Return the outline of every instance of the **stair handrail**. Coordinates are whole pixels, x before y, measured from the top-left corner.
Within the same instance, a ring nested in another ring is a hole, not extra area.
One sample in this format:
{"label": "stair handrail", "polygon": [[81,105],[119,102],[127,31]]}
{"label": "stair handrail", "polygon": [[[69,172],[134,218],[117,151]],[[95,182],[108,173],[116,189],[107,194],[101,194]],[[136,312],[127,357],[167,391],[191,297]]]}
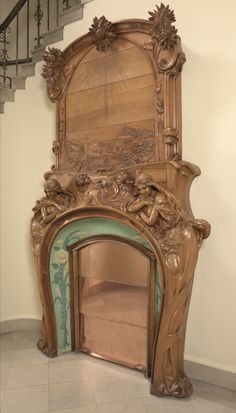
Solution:
{"label": "stair handrail", "polygon": [[[70,0],[47,0],[44,2],[41,0],[18,0],[15,5],[4,20],[0,25],[0,89],[7,87],[12,88],[12,78],[14,78],[14,70],[16,78],[19,73],[18,69],[21,65],[22,69],[24,64],[28,64],[42,57],[43,52],[45,48],[45,37],[51,30],[52,32],[56,29],[60,29],[60,20],[61,12],[66,12],[73,7]],[[26,22],[25,30],[23,32],[23,37],[19,27],[22,23],[21,16],[23,15]],[[33,38],[30,31],[34,27],[36,37]],[[35,23],[32,27],[32,10]],[[14,67],[10,74],[7,72],[10,67]],[[9,43],[13,43],[13,47],[9,48]],[[9,49],[11,57],[7,54]],[[42,28],[45,31],[42,33]]]}
{"label": "stair handrail", "polygon": [[[15,72],[18,77],[18,66],[29,63],[33,60],[30,55],[31,39],[36,42],[32,52],[41,53],[44,48],[44,43],[43,36],[41,32],[42,19],[43,17],[47,27],[47,32],[49,32],[51,27],[51,19],[54,15],[56,18],[56,27],[59,27],[59,22],[60,0],[54,0],[53,3],[56,7],[56,14],[52,15],[51,10],[52,0],[48,0],[44,3],[40,0],[18,0],[18,1],[4,20],[0,25],[0,42],[1,46],[0,55],[0,67],[1,71],[0,76],[0,88],[5,87],[12,87],[12,76],[7,75],[8,67],[15,66]],[[25,41],[19,37],[20,29],[20,16],[24,9],[26,9],[26,29],[25,33],[26,51],[25,56],[19,56],[20,52],[20,44]],[[15,59],[11,59],[8,55],[9,35],[12,31],[12,27],[14,28],[15,44]],[[33,16],[35,20],[36,37],[33,39],[30,33],[30,10],[35,7]]]}
{"label": "stair handrail", "polygon": [[19,0],[8,15],[5,19],[0,25],[0,33],[1,33],[8,28],[9,24],[10,25],[17,15],[21,10],[24,5],[28,0]]}

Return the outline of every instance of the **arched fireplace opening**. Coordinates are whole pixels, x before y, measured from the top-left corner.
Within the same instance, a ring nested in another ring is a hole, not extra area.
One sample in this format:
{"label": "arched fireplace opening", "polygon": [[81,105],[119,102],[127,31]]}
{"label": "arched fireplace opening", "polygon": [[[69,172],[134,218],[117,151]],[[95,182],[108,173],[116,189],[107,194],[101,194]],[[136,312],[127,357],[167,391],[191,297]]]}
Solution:
{"label": "arched fireplace opening", "polygon": [[158,284],[155,279],[157,275],[155,271],[156,262],[154,253],[136,242],[121,236],[103,234],[84,239],[68,246],[70,264],[70,276],[72,335],[72,349],[92,355],[139,370],[150,376],[152,363],[155,328],[155,309],[157,305],[154,298],[159,295],[155,290]]}

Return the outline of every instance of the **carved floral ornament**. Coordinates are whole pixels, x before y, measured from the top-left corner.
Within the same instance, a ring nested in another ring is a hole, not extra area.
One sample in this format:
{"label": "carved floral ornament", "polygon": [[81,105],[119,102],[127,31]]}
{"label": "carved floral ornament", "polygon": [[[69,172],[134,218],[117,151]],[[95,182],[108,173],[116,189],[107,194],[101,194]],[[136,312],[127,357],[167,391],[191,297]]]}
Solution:
{"label": "carved floral ornament", "polygon": [[151,33],[152,37],[153,47],[155,42],[159,43],[164,49],[172,49],[177,43],[177,29],[171,24],[176,21],[173,10],[170,10],[169,6],[165,6],[162,2],[160,6],[156,6],[156,10],[149,12],[150,16],[149,20],[151,21],[153,25]]}
{"label": "carved floral ornament", "polygon": [[68,77],[71,73],[74,67],[70,65],[65,65],[65,60],[63,54],[61,50],[53,47],[54,48],[48,48],[48,51],[45,51],[44,57],[45,65],[43,66],[42,77],[46,80],[47,84],[48,94],[49,98],[54,102],[60,97],[64,90],[66,86]]}
{"label": "carved floral ornament", "polygon": [[116,39],[116,35],[114,32],[114,28],[111,22],[106,19],[105,16],[99,17],[101,18],[96,17],[94,18],[93,23],[90,29],[89,30],[96,45],[98,51],[102,52],[106,52],[108,49]]}

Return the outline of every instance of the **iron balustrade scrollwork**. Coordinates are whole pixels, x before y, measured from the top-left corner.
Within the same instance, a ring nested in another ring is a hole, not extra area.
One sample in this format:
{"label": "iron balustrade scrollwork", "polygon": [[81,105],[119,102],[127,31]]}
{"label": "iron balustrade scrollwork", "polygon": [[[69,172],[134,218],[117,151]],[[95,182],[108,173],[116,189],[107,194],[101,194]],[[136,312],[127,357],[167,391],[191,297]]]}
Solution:
{"label": "iron balustrade scrollwork", "polygon": [[41,35],[41,21],[44,15],[41,4],[40,0],[38,0],[37,3],[36,10],[34,16],[34,18],[36,22],[37,28],[37,35],[34,39],[34,41],[36,41],[35,49],[40,47],[43,46],[42,42],[40,41],[44,38]]}
{"label": "iron balustrade scrollwork", "polygon": [[70,0],[63,0],[63,2],[64,6],[63,11],[65,11],[71,8],[72,7],[70,3]]}
{"label": "iron balustrade scrollwork", "polygon": [[11,27],[9,27],[0,33],[0,43],[3,45],[2,52],[0,55],[0,63],[2,67],[3,72],[4,73],[0,75],[0,86],[5,87],[12,87],[12,82],[11,77],[7,76],[7,66],[10,59],[8,54],[7,47],[8,43],[9,45],[9,41],[7,39],[7,34],[11,33]]}
{"label": "iron balustrade scrollwork", "polygon": [[36,51],[45,46],[44,42],[43,35],[59,27],[60,27],[60,14],[68,10],[74,6],[79,4],[78,0],[71,1],[65,0],[48,0],[44,1],[36,0],[19,0],[14,7],[0,25],[0,87],[12,87],[12,78],[19,75],[19,65],[32,62],[30,51]]}

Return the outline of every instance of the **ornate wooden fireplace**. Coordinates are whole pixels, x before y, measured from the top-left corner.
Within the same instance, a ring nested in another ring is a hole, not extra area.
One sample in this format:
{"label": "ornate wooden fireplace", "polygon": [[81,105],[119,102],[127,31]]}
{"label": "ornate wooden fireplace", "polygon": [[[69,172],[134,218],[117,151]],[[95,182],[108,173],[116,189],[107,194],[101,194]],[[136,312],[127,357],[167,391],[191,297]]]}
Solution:
{"label": "ornate wooden fireplace", "polygon": [[191,395],[192,387],[184,372],[183,357],[186,323],[197,256],[202,240],[209,235],[210,227],[206,221],[194,219],[189,202],[189,190],[193,178],[200,174],[200,168],[181,160],[181,92],[180,79],[182,66],[185,60],[174,23],[174,12],[162,4],[150,13],[149,20],[127,20],[112,24],[105,17],[95,18],[88,34],[78,39],[63,51],[53,48],[46,52],[43,76],[46,80],[49,98],[57,104],[57,138],[53,145],[56,162],[51,171],[45,174],[45,196],[36,203],[31,224],[32,242],[43,308],[43,334],[38,343],[39,348],[50,358],[66,351],[81,351],[138,369],[151,377],[151,393],[158,396],[165,395],[184,397]]}

